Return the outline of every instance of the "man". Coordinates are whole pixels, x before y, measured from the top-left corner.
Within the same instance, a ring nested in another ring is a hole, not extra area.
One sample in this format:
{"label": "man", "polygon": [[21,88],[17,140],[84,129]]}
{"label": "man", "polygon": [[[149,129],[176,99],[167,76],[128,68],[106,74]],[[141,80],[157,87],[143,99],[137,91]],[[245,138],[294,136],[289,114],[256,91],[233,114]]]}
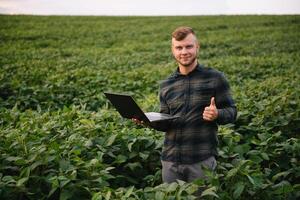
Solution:
{"label": "man", "polygon": [[204,178],[203,166],[209,169],[214,170],[216,166],[217,144],[217,134],[218,124],[224,124],[234,122],[237,114],[235,105],[230,93],[229,85],[223,74],[216,70],[199,65],[197,59],[200,46],[194,31],[189,27],[178,27],[172,34],[172,52],[174,57],[178,64],[177,70],[166,80],[161,83],[160,90],[160,112],[178,116],[181,117],[164,124],[157,124],[155,128],[166,132],[163,150],[161,158],[162,160],[162,177],[164,182],[170,183],[176,181],[177,179],[189,182],[199,178]]}

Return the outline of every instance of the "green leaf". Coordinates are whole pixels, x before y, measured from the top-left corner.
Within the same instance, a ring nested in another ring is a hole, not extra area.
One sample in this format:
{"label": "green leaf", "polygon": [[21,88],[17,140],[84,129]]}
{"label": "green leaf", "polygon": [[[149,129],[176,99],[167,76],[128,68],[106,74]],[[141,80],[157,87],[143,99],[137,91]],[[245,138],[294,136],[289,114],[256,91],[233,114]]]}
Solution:
{"label": "green leaf", "polygon": [[31,165],[30,166],[30,167],[32,171],[39,166],[43,164],[42,161],[41,162],[40,160],[35,162]]}
{"label": "green leaf", "polygon": [[139,163],[141,162],[136,162],[132,163],[129,163],[124,166],[127,167],[131,169],[133,171],[138,168],[143,168],[141,164]]}
{"label": "green leaf", "polygon": [[234,199],[239,199],[245,187],[244,183],[243,182],[239,182],[235,185],[235,189],[233,195]]}
{"label": "green leaf", "polygon": [[246,175],[248,179],[250,182],[251,183],[254,185],[255,185],[255,181],[254,180],[250,175]]}
{"label": "green leaf", "polygon": [[136,139],[133,140],[133,141],[128,144],[128,149],[131,153],[132,149],[132,145],[136,142]]}
{"label": "green leaf", "polygon": [[112,166],[111,166],[109,167],[108,167],[104,170],[109,171],[116,168]]}
{"label": "green leaf", "polygon": [[12,162],[22,159],[22,157],[18,157],[10,156],[11,157],[7,157],[6,160],[10,162]]}
{"label": "green leaf", "polygon": [[105,196],[105,200],[110,200],[111,198],[111,191],[108,191]]}
{"label": "green leaf", "polygon": [[60,188],[64,188],[67,184],[71,182],[71,181],[68,177],[64,176],[58,176],[59,184],[60,184]]}
{"label": "green leaf", "polygon": [[186,183],[186,182],[181,180],[177,180],[178,184],[181,186],[185,185]]}
{"label": "green leaf", "polygon": [[261,157],[265,160],[269,160],[269,158],[268,154],[265,153],[261,153]]}
{"label": "green leaf", "polygon": [[99,160],[95,158],[93,159],[91,159],[89,163],[89,166],[97,166],[95,165],[99,164]]}
{"label": "green leaf", "polygon": [[203,186],[205,184],[205,180],[203,178],[199,178],[197,179],[196,179],[192,182],[195,184],[199,186]]}
{"label": "green leaf", "polygon": [[285,177],[291,173],[288,171],[284,171],[279,173],[278,173],[272,177],[272,181],[274,182],[280,177]]}
{"label": "green leaf", "polygon": [[51,156],[47,157],[47,162],[51,162],[56,159],[56,156]]}
{"label": "green leaf", "polygon": [[120,164],[126,162],[127,158],[126,156],[122,155],[118,155],[115,161],[116,163]]}
{"label": "green leaf", "polygon": [[81,123],[85,125],[90,128],[93,128],[95,126],[95,122],[93,120],[85,119],[81,119],[80,122]]}
{"label": "green leaf", "polygon": [[11,183],[15,183],[16,182],[12,176],[4,176],[2,179],[2,181],[6,183],[6,184]]}
{"label": "green leaf", "polygon": [[238,145],[234,147],[234,152],[236,152],[241,156],[250,150],[250,148],[249,144],[244,144],[242,145]]}
{"label": "green leaf", "polygon": [[24,178],[19,179],[16,184],[17,187],[19,187],[24,184],[24,183],[28,181],[29,178],[28,177],[24,177]]}
{"label": "green leaf", "polygon": [[219,198],[219,196],[215,193],[216,191],[216,187],[214,186],[212,187],[207,189],[202,192],[201,197],[206,196],[213,196],[217,198]]}
{"label": "green leaf", "polygon": [[276,194],[287,194],[293,191],[293,187],[292,186],[289,182],[284,180],[285,181],[282,181],[279,183],[273,186],[272,188],[276,190],[273,192]]}
{"label": "green leaf", "polygon": [[112,145],[115,140],[117,136],[117,134],[113,135],[112,135],[107,139],[105,147],[106,146],[107,147]]}
{"label": "green leaf", "polygon": [[143,152],[145,153],[140,152],[139,155],[143,160],[147,160],[147,159],[149,156],[149,152]]}
{"label": "green leaf", "polygon": [[155,200],[164,200],[165,196],[165,194],[163,192],[159,191],[158,190],[155,194]]}
{"label": "green leaf", "polygon": [[132,194],[134,187],[135,186],[133,186],[129,188],[125,194],[124,197],[127,198]]}
{"label": "green leaf", "polygon": [[21,177],[29,177],[31,172],[31,167],[27,167],[23,169],[20,174]]}
{"label": "green leaf", "polygon": [[87,148],[91,148],[93,144],[93,141],[90,139],[88,140],[84,143],[85,148],[86,147]]}
{"label": "green leaf", "polygon": [[178,186],[179,185],[175,182],[171,183],[171,184],[167,186],[166,191],[166,192],[170,193],[171,192],[177,191],[176,190]]}
{"label": "green leaf", "polygon": [[94,193],[92,197],[92,200],[102,200],[102,196],[101,192],[97,192],[99,193]]}
{"label": "green leaf", "polygon": [[227,174],[225,178],[226,179],[228,179],[234,176],[238,173],[239,168],[234,168],[230,170]]}
{"label": "green leaf", "polygon": [[71,169],[71,165],[70,161],[66,160],[62,160],[59,162],[59,166],[62,171],[66,171],[70,169]]}
{"label": "green leaf", "polygon": [[251,155],[250,158],[250,160],[254,162],[259,164],[260,163],[263,161],[260,157],[261,156],[255,155]]}

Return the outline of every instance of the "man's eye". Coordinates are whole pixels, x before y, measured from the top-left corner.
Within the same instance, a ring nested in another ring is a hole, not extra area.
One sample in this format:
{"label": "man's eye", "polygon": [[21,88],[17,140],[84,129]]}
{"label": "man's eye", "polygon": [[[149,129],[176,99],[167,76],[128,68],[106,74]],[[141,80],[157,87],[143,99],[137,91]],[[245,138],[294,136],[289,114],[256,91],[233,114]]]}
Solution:
{"label": "man's eye", "polygon": [[183,48],[181,47],[176,47],[177,50],[181,50]]}

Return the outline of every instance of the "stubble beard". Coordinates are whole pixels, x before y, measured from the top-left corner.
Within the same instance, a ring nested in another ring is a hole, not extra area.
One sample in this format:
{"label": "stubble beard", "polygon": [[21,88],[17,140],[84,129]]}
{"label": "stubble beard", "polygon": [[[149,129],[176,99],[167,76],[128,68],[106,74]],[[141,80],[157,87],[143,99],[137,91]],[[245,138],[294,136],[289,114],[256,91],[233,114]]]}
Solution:
{"label": "stubble beard", "polygon": [[178,63],[182,66],[187,68],[188,67],[189,67],[194,63],[197,58],[197,56],[195,56],[191,61],[187,63],[183,63],[178,59],[176,59]]}

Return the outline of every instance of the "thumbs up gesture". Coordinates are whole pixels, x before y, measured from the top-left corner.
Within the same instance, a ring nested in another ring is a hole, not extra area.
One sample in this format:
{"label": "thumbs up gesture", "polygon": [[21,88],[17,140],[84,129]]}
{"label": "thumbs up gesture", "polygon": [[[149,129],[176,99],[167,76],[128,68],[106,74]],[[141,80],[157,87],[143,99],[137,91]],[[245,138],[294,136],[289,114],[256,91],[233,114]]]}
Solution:
{"label": "thumbs up gesture", "polygon": [[215,121],[213,120],[217,119],[218,115],[218,110],[215,103],[215,99],[213,96],[211,99],[211,102],[209,106],[205,107],[203,114],[203,119],[207,121]]}

